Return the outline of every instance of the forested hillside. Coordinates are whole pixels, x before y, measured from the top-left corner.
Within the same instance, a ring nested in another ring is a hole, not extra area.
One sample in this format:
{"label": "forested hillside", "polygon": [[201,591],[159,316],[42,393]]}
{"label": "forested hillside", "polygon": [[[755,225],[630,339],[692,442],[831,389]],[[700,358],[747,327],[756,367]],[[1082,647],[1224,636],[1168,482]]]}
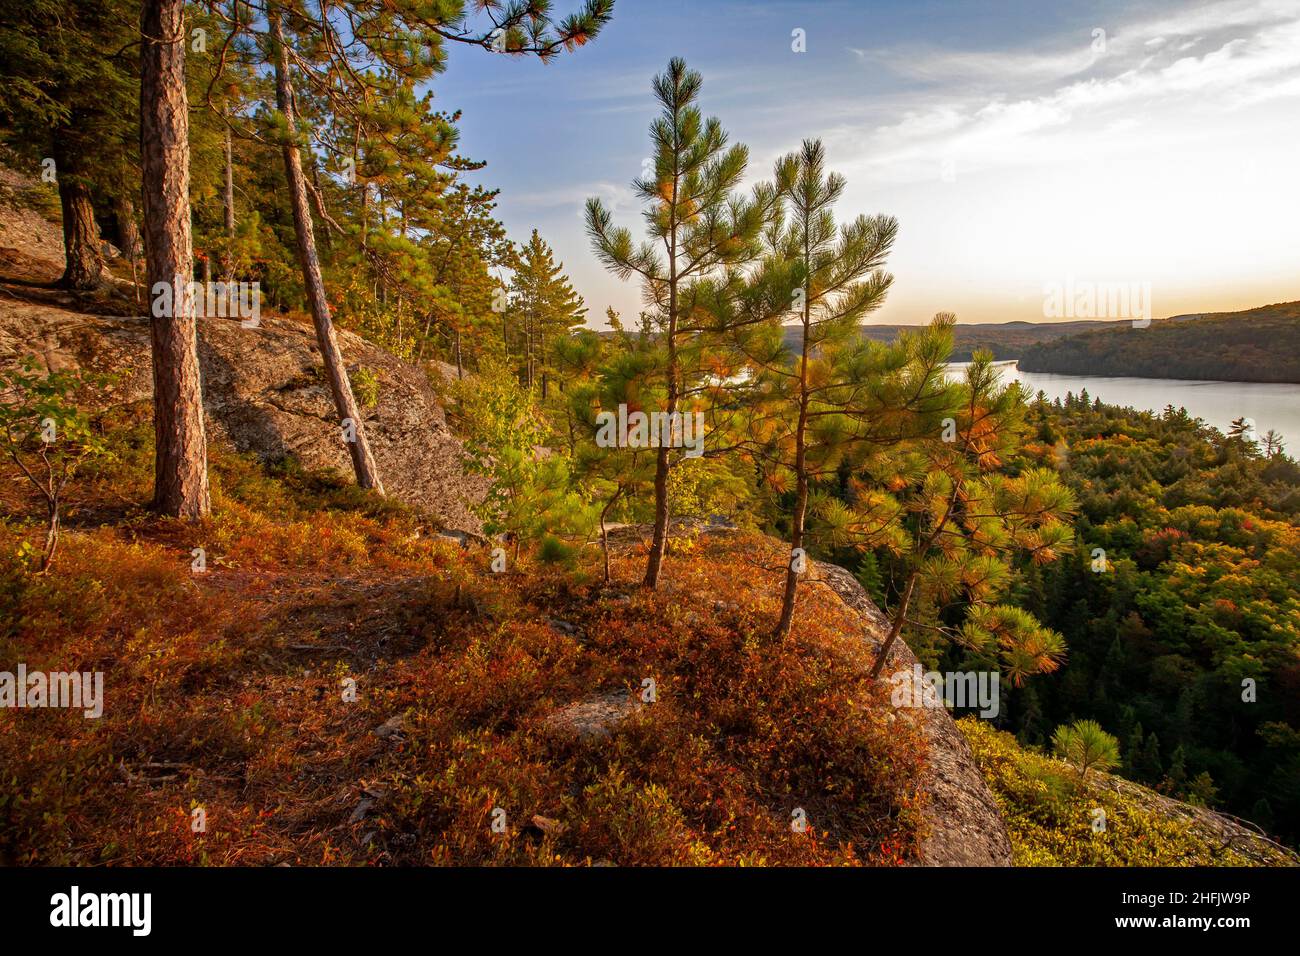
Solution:
{"label": "forested hillside", "polygon": [[[954,343],[951,362],[968,362],[979,351],[989,352],[995,360],[1017,359],[1033,346],[1088,331],[1116,325],[1115,321],[1099,320],[1077,320],[1060,322],[1029,322],[1021,321],[997,323],[972,324],[956,323],[953,329]],[[903,331],[915,331],[917,326],[868,323],[860,327],[863,338],[882,343],[894,341]],[[791,348],[797,349],[798,329],[792,326],[787,333],[787,342]]]}
{"label": "forested hillside", "polygon": [[1115,328],[1093,331],[1031,346],[1023,352],[1018,365],[1022,370],[1087,375],[1235,381],[1300,383],[1300,303],[1281,303],[1235,313],[1214,313],[1180,320],[1155,321],[1143,329],[1126,322]]}
{"label": "forested hillside", "polygon": [[[1020,467],[1052,467],[1078,498],[1074,546],[1052,565],[1021,564],[1011,588],[1016,603],[1062,633],[1070,651],[1061,670],[1010,692],[1010,706],[999,722],[1027,744],[1050,745],[1054,727],[1082,718],[1093,718],[1118,739],[1122,775],[1178,798],[1231,811],[1293,841],[1300,832],[1300,736],[1296,731],[1300,627],[1300,469],[1271,435],[1268,447],[1239,434],[1228,437],[1172,408],[1158,415],[1072,398],[1062,404],[1036,400],[1029,408],[1030,437],[1017,459]],[[866,568],[876,591],[885,601],[896,578],[888,555]],[[920,614],[908,641],[924,649],[931,624],[943,623],[942,615]],[[918,653],[933,663],[955,664],[964,654],[939,647]]]}

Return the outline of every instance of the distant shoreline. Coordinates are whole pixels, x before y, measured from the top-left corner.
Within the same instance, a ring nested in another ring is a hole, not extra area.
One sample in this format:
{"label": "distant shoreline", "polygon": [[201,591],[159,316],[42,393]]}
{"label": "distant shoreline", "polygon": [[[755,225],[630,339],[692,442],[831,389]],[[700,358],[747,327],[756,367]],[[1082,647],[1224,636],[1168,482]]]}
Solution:
{"label": "distant shoreline", "polygon": [[[995,366],[1013,366],[1018,371],[1038,375],[1054,375],[1066,378],[1082,378],[1109,381],[1127,379],[1138,379],[1146,381],[1163,381],[1183,385],[1210,384],[1245,385],[1290,385],[1299,383],[1283,382],[1248,381],[1228,379],[1181,378],[1176,377],[1130,374],[1100,374],[1065,372],[1020,368],[1020,359],[996,359],[991,363]],[[946,363],[947,367],[966,367],[973,363],[969,360],[959,360]]]}

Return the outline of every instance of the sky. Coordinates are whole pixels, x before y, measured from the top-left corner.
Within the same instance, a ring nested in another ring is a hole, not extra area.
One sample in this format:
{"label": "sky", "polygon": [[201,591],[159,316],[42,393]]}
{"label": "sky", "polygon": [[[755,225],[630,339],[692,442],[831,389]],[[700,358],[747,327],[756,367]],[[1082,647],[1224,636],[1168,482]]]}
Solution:
{"label": "sky", "polygon": [[[867,322],[921,324],[938,311],[954,311],[961,322],[1046,321],[1051,290],[1127,286],[1148,289],[1154,316],[1234,310],[1300,298],[1300,0],[1162,0],[1095,2],[940,0],[617,0],[613,20],[595,41],[548,64],[457,47],[433,86],[440,109],[461,111],[461,153],[488,164],[475,180],[501,190],[497,213],[518,242],[536,228],[552,246],[589,308],[589,324],[603,328],[606,305],[634,323],[642,302],[639,286],[607,274],[592,252],[582,219],[585,198],[599,195],[638,237],[644,224],[630,186],[650,152],[648,126],[657,112],[649,82],[677,55],[704,76],[700,106],[750,149],[748,184],[770,177],[774,161],[810,137],[824,140],[828,167],[849,180],[836,216],[885,213],[899,218],[899,236],[887,268],[896,277],[887,302]],[[555,0],[555,10],[566,13],[575,0]]]}

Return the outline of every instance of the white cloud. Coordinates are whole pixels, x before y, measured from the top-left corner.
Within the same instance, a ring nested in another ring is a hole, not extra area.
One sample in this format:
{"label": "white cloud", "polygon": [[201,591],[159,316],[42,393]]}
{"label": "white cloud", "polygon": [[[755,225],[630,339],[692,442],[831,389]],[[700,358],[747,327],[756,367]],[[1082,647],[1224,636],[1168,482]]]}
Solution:
{"label": "white cloud", "polygon": [[[1219,0],[1144,21],[1121,24],[1100,23],[1076,34],[1056,37],[1046,50],[1003,49],[959,50],[926,48],[850,49],[861,62],[884,66],[903,77],[931,81],[964,81],[985,89],[1035,82],[1059,83],[1098,67],[1130,68],[1139,64],[1136,58],[1165,53],[1172,45],[1174,53],[1187,52],[1209,35],[1221,40],[1260,32],[1266,27],[1293,24],[1300,15],[1298,0]],[[1104,48],[1096,48],[1093,37],[1098,30],[1104,35]]]}
{"label": "white cloud", "polygon": [[511,206],[529,210],[550,210],[560,208],[575,209],[579,215],[584,215],[585,202],[590,196],[600,198],[615,216],[617,221],[641,208],[630,186],[608,181],[597,181],[528,192],[518,192],[510,194]]}
{"label": "white cloud", "polygon": [[[1162,44],[1155,55],[1146,54],[1146,43],[1128,42],[1128,47],[1145,49],[1137,60],[1116,53],[1116,43],[1108,45],[1107,70],[1040,91],[974,95],[955,83],[946,97],[927,91],[923,105],[904,110],[897,120],[872,129],[844,122],[828,138],[839,153],[861,157],[857,167],[885,181],[914,181],[931,177],[934,164],[949,159],[968,171],[1049,160],[1068,148],[1085,146],[1100,153],[1135,148],[1132,137],[1105,143],[1105,132],[1141,126],[1137,116],[1160,116],[1160,127],[1175,140],[1205,135],[1205,116],[1300,93],[1300,20],[1273,22],[1274,3],[1227,3],[1215,5],[1225,11],[1228,23],[1252,25],[1247,35],[1231,36],[1220,30],[1216,45],[1201,54],[1182,55]],[[1200,10],[1186,22],[1162,21],[1160,36],[1176,36],[1206,28]],[[1032,74],[1051,58],[1032,58],[1003,69],[1003,79],[1013,73]],[[992,58],[994,54],[961,54],[959,62]],[[1141,30],[1129,29],[1125,36],[1141,36]],[[1070,69],[1062,59],[1057,61],[1058,69]],[[1150,140],[1149,149],[1161,144]]]}

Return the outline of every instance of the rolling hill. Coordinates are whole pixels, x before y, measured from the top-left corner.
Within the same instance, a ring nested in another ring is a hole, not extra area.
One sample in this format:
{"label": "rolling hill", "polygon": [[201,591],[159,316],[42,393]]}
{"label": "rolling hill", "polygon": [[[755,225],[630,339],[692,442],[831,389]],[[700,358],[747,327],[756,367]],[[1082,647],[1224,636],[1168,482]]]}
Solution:
{"label": "rolling hill", "polygon": [[[1032,346],[1085,332],[1114,326],[1121,323],[1105,320],[1077,320],[1065,322],[1037,323],[1023,321],[983,324],[957,324],[954,329],[955,345],[951,360],[956,362],[969,361],[974,351],[984,349],[992,352],[995,359],[1003,360],[1019,358]],[[862,336],[874,341],[891,342],[903,331],[918,327],[913,325],[868,324],[861,327]],[[789,326],[786,330],[786,343],[793,349],[797,349],[798,326]]]}
{"label": "rolling hill", "polygon": [[1089,375],[1255,382],[1300,382],[1300,301],[1263,306],[1242,312],[1205,314],[1199,317],[1181,316],[1152,323],[1148,328],[1135,328],[1128,322],[1111,323],[1112,327],[1033,344],[1020,356],[1019,367],[1026,371]]}

